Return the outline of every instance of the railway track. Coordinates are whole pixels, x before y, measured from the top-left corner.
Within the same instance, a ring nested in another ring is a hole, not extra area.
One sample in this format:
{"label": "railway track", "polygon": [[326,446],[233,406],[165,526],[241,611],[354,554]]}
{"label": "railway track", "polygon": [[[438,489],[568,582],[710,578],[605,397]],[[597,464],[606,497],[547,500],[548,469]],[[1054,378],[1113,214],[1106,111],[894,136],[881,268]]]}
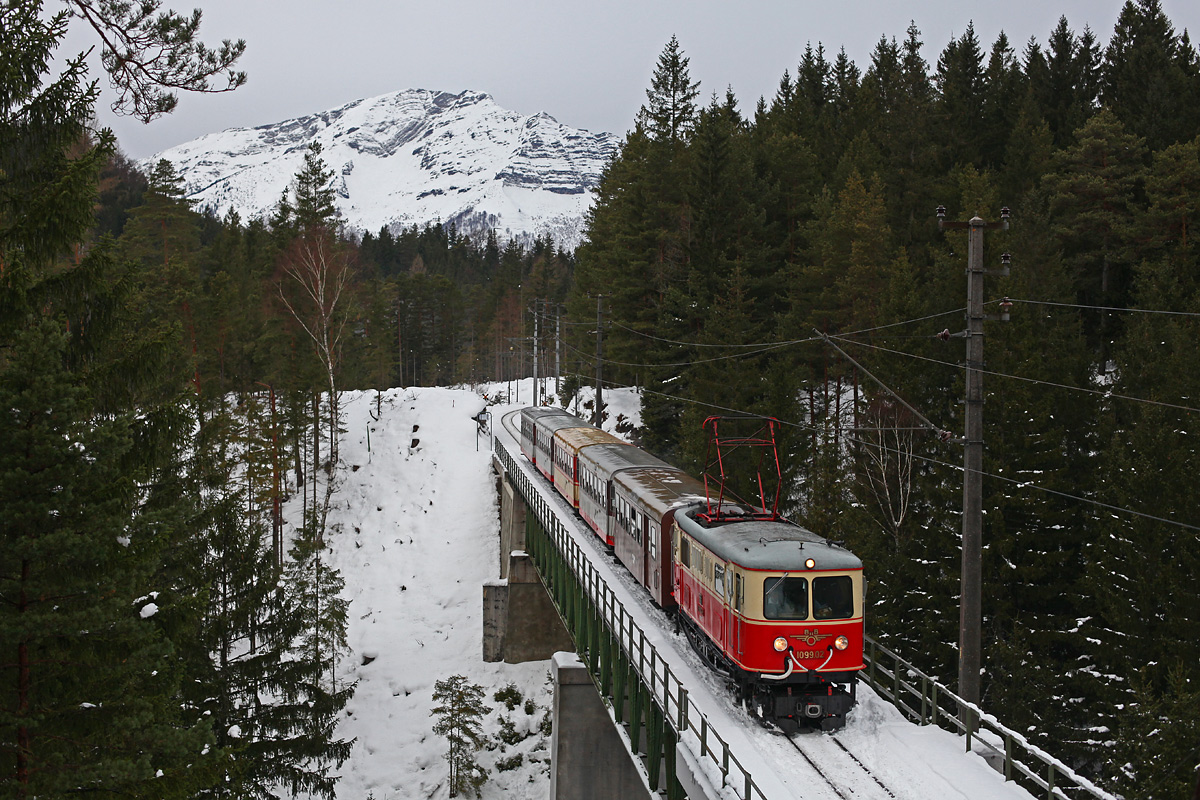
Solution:
{"label": "railway track", "polygon": [[[802,747],[794,737],[783,737],[802,758],[820,777],[838,797],[844,800],[859,800],[863,798],[886,798],[897,800],[897,796],[888,786],[836,737],[815,734],[803,736],[810,746]],[[818,753],[809,753],[810,749],[822,751]]]}

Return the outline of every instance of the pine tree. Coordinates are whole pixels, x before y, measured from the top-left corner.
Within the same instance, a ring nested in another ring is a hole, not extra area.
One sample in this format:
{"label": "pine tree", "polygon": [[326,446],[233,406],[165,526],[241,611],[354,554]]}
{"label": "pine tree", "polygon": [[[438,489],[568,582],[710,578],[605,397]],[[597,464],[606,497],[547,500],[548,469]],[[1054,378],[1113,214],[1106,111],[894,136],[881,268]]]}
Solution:
{"label": "pine tree", "polygon": [[330,228],[338,214],[334,204],[333,172],[326,165],[322,156],[323,149],[319,142],[312,141],[305,150],[303,165],[293,180],[290,207],[296,227],[301,231],[311,231],[317,228]]}
{"label": "pine tree", "polygon": [[982,49],[971,23],[962,36],[949,42],[938,59],[936,70],[938,97],[934,112],[938,138],[942,145],[941,165],[947,170],[957,165],[973,164],[977,166],[982,165],[983,152],[985,95],[986,90]]}
{"label": "pine tree", "polygon": [[[4,407],[2,533],[4,597],[3,650],[16,655],[3,669],[12,691],[0,710],[0,734],[6,742],[5,795],[24,797],[95,791],[152,797],[188,797],[211,781],[208,726],[194,706],[179,701],[183,665],[159,615],[162,553],[178,539],[179,499],[159,490],[177,472],[182,432],[174,402],[181,379],[163,359],[162,336],[129,325],[139,312],[131,272],[115,260],[111,246],[89,241],[98,174],[115,149],[111,132],[88,133],[96,93],[82,56],[64,60],[61,74],[51,77],[50,66],[66,30],[67,12],[43,18],[42,3],[28,0],[0,7],[0,71],[6,76],[0,95],[0,351],[0,401]],[[194,38],[199,16],[180,27],[171,13],[141,26],[159,5],[66,4],[112,42],[135,33],[125,66],[142,72],[112,76],[125,97],[149,117],[169,108],[176,88],[207,89],[208,68],[237,57],[235,46],[207,61]],[[156,66],[169,61],[174,83],[167,89]],[[105,56],[105,67],[119,71],[122,65]],[[146,60],[147,48],[158,51],[161,61]]]}
{"label": "pine tree", "polygon": [[481,686],[468,683],[465,676],[456,675],[435,682],[433,700],[436,704],[432,710],[435,719],[433,732],[447,739],[448,745],[447,759],[450,771],[449,784],[451,798],[464,794],[479,796],[479,789],[487,779],[487,773],[475,762],[475,752],[483,746],[486,740],[481,728],[481,718],[488,712],[483,700],[484,693]]}
{"label": "pine tree", "polygon": [[[1076,133],[1077,143],[1058,155],[1054,171],[1046,176],[1043,182],[1055,231],[1061,241],[1066,265],[1073,271],[1080,303],[1088,305],[1115,308],[1127,307],[1130,297],[1132,269],[1136,254],[1131,250],[1132,220],[1140,204],[1141,187],[1145,177],[1145,143],[1126,129],[1112,112],[1105,109],[1090,120]],[[1103,354],[1109,352],[1109,345],[1120,332],[1120,320],[1109,313],[1101,312],[1086,318],[1091,344]]]}
{"label": "pine tree", "polygon": [[646,90],[647,102],[638,113],[638,121],[653,139],[664,142],[681,143],[686,140],[695,122],[697,110],[695,104],[699,83],[691,82],[688,68],[690,60],[683,54],[676,36],[672,37],[659,57],[651,84],[651,88]]}
{"label": "pine tree", "polygon": [[1196,53],[1189,43],[1181,41],[1164,13],[1160,0],[1127,0],[1122,9],[1108,47],[1105,52],[1101,97],[1105,107],[1111,110],[1130,132],[1144,139],[1151,150],[1157,150],[1192,137],[1200,127],[1200,110],[1196,107],[1200,96],[1200,76],[1195,72]]}
{"label": "pine tree", "polygon": [[[0,582],[5,599],[0,629],[4,651],[14,655],[2,671],[9,690],[0,711],[0,736],[4,741],[3,793],[16,797],[59,796],[82,789],[165,797],[188,791],[201,772],[201,750],[210,739],[207,727],[189,706],[179,707],[173,647],[156,625],[153,578],[164,542],[156,516],[140,506],[140,492],[126,464],[133,445],[131,415],[91,417],[89,397],[66,368],[67,338],[53,319],[44,321],[15,338],[0,381],[0,435],[6,446],[0,449]],[[154,782],[159,769],[167,779]]]}

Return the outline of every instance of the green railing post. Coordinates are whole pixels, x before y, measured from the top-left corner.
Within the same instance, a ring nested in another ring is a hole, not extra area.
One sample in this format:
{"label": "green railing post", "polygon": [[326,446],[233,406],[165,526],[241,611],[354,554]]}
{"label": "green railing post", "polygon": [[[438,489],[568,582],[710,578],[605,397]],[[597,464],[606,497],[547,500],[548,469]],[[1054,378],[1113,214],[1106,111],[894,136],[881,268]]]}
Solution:
{"label": "green railing post", "polygon": [[1053,800],[1055,784],[1055,778],[1056,772],[1054,764],[1047,764],[1047,800]]}
{"label": "green railing post", "polygon": [[613,690],[614,712],[615,721],[619,724],[625,723],[625,708],[628,688],[627,679],[630,669],[627,658],[618,645],[615,655],[616,661],[613,678]]}
{"label": "green railing post", "polygon": [[928,694],[928,678],[922,673],[921,722],[922,726],[927,724]]}
{"label": "green railing post", "polygon": [[671,727],[667,725],[664,737],[664,748],[665,774],[667,794],[667,800],[684,800],[685,794],[677,776],[677,751],[678,735]]}
{"label": "green railing post", "polygon": [[641,684],[637,679],[636,671],[631,665],[629,678],[630,736],[631,750],[635,753],[641,753],[641,730],[643,722],[643,709],[642,698],[643,692]]}
{"label": "green railing post", "polygon": [[1012,748],[1013,742],[1011,734],[1005,733],[1005,767],[1004,772],[1006,781],[1012,781],[1012,767],[1013,763],[1012,754]]}
{"label": "green railing post", "polygon": [[651,791],[657,791],[661,782],[660,777],[662,763],[664,732],[665,723],[663,714],[649,693],[646,693],[647,731],[647,764],[650,787]]}
{"label": "green railing post", "polygon": [[876,666],[876,648],[874,640],[869,641],[869,666],[869,681],[873,687],[877,687]]}
{"label": "green railing post", "polygon": [[614,693],[612,689],[613,657],[613,641],[611,632],[606,629],[600,643],[600,671],[599,680],[601,693],[606,696],[610,696]]}
{"label": "green railing post", "polygon": [[893,702],[898,705],[900,701],[900,687],[901,683],[900,672],[900,659],[898,655],[893,654]]}

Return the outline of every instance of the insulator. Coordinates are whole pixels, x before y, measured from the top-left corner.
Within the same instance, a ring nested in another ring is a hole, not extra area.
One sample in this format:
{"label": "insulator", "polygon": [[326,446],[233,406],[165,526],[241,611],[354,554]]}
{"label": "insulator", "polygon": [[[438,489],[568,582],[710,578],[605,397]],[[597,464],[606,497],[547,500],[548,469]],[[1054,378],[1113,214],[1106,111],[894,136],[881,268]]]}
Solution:
{"label": "insulator", "polygon": [[940,219],[944,219],[946,215],[946,209],[944,205],[938,205],[936,209],[936,216]]}
{"label": "insulator", "polygon": [[948,329],[944,329],[943,331],[935,335],[935,337],[944,342],[948,342],[951,335]]}

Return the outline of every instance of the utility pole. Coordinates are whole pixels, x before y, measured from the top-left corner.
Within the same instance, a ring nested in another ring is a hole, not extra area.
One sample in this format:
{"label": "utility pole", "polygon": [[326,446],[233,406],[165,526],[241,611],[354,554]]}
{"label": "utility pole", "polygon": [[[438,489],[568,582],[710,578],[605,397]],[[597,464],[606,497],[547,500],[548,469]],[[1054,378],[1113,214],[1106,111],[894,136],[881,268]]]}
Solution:
{"label": "utility pole", "polygon": [[[985,230],[1008,230],[1010,213],[1007,207],[1002,209],[1000,222],[987,223],[977,215],[965,222],[945,222],[945,206],[937,206],[939,229],[966,229],[968,233],[966,365],[962,562],[961,576],[958,694],[965,701],[978,707],[981,696],[981,649],[982,603],[981,599],[982,513],[983,397],[982,385],[984,320],[984,278],[986,274],[1007,275],[1011,256],[1002,255],[1003,270],[988,272],[983,267],[983,235]],[[961,708],[965,719],[974,727],[974,715]],[[992,319],[1008,319],[1008,309],[1002,304],[1002,315]]]}
{"label": "utility pole", "polygon": [[596,373],[595,388],[595,403],[593,423],[597,428],[602,428],[603,386],[602,372],[603,352],[602,295],[597,295],[597,301],[596,358],[595,369]]}
{"label": "utility pole", "polygon": [[540,300],[535,298],[533,311],[534,317],[533,358],[533,406],[536,407],[540,406],[539,399],[538,368],[538,348],[539,326],[539,307]]}
{"label": "utility pole", "polygon": [[561,327],[562,305],[556,306],[555,332],[555,393],[561,395]]}

